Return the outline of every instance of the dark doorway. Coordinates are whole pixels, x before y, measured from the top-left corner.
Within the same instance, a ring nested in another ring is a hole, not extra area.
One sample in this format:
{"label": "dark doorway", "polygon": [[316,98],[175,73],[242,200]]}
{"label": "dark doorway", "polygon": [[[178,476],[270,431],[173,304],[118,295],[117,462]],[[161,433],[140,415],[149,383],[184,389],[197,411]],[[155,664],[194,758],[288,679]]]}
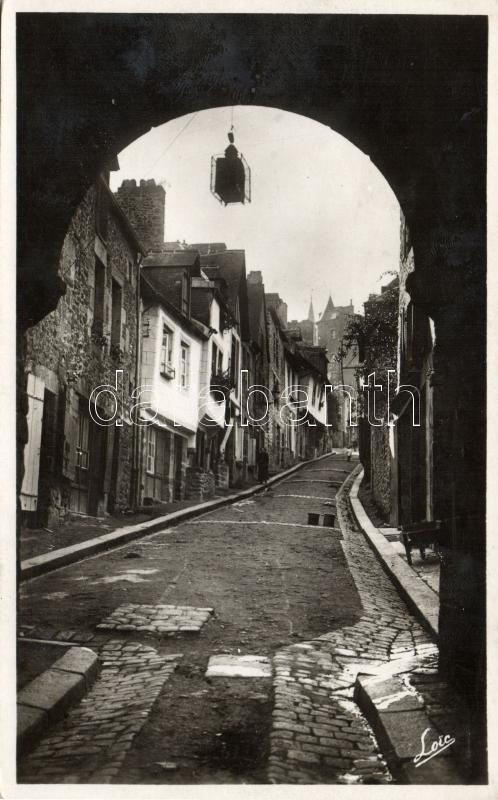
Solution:
{"label": "dark doorway", "polygon": [[182,473],[183,451],[183,439],[179,436],[175,436],[174,447],[174,500],[182,500]]}

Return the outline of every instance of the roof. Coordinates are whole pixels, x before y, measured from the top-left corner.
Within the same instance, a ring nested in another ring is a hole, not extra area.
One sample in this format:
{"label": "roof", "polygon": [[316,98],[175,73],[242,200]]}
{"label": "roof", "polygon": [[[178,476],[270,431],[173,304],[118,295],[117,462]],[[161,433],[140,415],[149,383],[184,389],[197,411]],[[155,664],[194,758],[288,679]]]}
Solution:
{"label": "roof", "polygon": [[160,249],[165,251],[186,250],[187,248],[185,244],[177,240],[178,241],[167,242],[163,242]]}
{"label": "roof", "polygon": [[201,267],[210,278],[214,279],[212,268],[218,267],[218,276],[226,281],[226,296],[230,310],[235,314],[237,299],[239,300],[240,321],[242,338],[247,340],[249,333],[247,306],[247,299],[245,253],[244,249],[228,249],[214,253],[202,254],[200,260]]}
{"label": "roof", "polygon": [[162,291],[161,285],[157,283],[152,275],[148,275],[142,271],[141,274],[141,294],[144,299],[159,303],[172,317],[176,319],[183,328],[203,339],[207,339],[208,337],[205,332],[201,330],[195,320],[190,320],[175,306],[165,297]]}
{"label": "roof", "polygon": [[332,311],[334,308],[334,306],[331,295],[329,292],[329,298],[326,306],[324,311],[324,315],[327,311]]}
{"label": "roof", "polygon": [[193,244],[187,245],[188,249],[196,250],[202,255],[206,255],[228,250],[225,243],[195,243]]}
{"label": "roof", "polygon": [[321,378],[327,378],[327,368],[328,360],[326,354],[326,348],[319,346],[303,344],[299,343],[296,348],[302,357],[312,367],[313,371],[319,374]]}
{"label": "roof", "polygon": [[329,298],[327,304],[323,313],[320,318],[320,323],[331,318],[333,313],[335,309],[332,299],[331,295],[329,293]]}
{"label": "roof", "polygon": [[164,251],[153,251],[148,254],[141,265],[145,268],[150,267],[194,267],[199,265],[199,252],[192,250],[184,250]]}

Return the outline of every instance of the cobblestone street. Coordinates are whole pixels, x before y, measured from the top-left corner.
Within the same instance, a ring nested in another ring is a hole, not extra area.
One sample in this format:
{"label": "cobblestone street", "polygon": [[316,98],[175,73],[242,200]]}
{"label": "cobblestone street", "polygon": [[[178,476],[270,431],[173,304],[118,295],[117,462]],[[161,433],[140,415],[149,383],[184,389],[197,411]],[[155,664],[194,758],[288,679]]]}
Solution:
{"label": "cobblestone street", "polygon": [[[21,782],[116,783],[389,783],[393,780],[370,727],[352,696],[356,675],[413,655],[420,659],[409,679],[425,697],[430,720],[453,724],[451,699],[437,678],[437,649],[399,597],[353,520],[347,497],[353,464],[336,455],[309,466],[261,494],[26,583],[22,588],[21,629],[24,638],[80,643],[98,652],[104,666],[88,695],[45,735],[37,747],[19,763]],[[337,514],[334,527],[308,525],[308,514]]]}

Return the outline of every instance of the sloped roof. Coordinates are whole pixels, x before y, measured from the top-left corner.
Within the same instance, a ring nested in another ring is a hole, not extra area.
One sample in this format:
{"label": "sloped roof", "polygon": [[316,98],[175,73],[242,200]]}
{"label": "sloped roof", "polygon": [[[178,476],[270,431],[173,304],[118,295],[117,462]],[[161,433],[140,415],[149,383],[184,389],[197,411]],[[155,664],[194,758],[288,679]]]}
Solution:
{"label": "sloped roof", "polygon": [[195,243],[193,244],[187,245],[188,249],[196,250],[202,255],[206,255],[228,250],[225,243]]}
{"label": "sloped roof", "polygon": [[180,267],[184,266],[191,267],[199,266],[199,253],[194,250],[175,250],[173,251],[154,251],[149,253],[144,260],[142,264],[142,268],[153,267]]}
{"label": "sloped roof", "polygon": [[183,328],[203,339],[207,339],[205,332],[200,329],[194,319],[190,320],[174,305],[168,299],[161,284],[154,279],[154,275],[142,271],[140,277],[141,295],[144,299],[161,304],[167,312],[181,324]]}
{"label": "sloped roof", "polygon": [[324,347],[304,344],[298,344],[296,349],[297,349],[302,357],[311,365],[315,372],[319,373],[321,377],[326,378],[327,376],[327,368],[328,360],[326,354],[326,348]]}
{"label": "sloped roof", "polygon": [[245,253],[243,249],[226,250],[215,253],[202,254],[200,258],[201,268],[211,277],[210,268],[218,267],[218,274],[226,283],[226,296],[230,310],[235,313],[237,299],[239,299],[239,305],[240,321],[242,338],[247,339],[249,331],[247,308],[247,295]]}

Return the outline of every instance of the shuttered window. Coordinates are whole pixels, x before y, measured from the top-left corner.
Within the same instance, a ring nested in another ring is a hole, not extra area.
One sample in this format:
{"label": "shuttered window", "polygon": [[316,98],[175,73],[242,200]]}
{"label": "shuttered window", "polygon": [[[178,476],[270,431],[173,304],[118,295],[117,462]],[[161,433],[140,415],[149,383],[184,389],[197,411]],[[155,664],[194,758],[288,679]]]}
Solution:
{"label": "shuttered window", "polygon": [[155,473],[156,449],[156,443],[157,439],[156,430],[150,425],[147,430],[147,440],[146,463],[146,469],[148,473],[153,474]]}

